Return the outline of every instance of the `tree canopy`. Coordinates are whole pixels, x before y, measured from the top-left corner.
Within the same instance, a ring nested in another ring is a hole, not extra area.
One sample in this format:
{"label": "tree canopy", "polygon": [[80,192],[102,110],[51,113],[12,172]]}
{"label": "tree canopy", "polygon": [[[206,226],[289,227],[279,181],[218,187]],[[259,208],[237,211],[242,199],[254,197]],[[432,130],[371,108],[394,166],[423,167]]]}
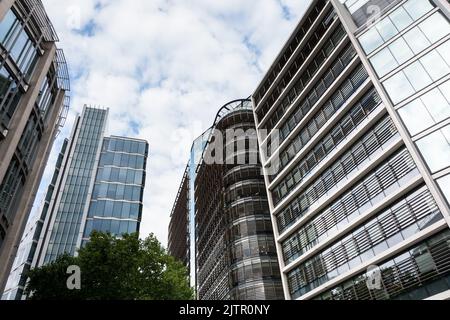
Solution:
{"label": "tree canopy", "polygon": [[[29,280],[26,290],[32,300],[187,300],[193,298],[193,291],[190,287],[187,275],[187,270],[182,263],[169,256],[154,235],[150,235],[146,240],[140,240],[136,234],[126,235],[119,239],[109,234],[94,232],[89,242],[79,250],[77,257],[63,255],[54,262],[39,268],[34,269],[29,272]],[[77,266],[81,272],[81,289],[70,290],[67,285],[67,280],[72,275],[67,273],[69,266]]]}

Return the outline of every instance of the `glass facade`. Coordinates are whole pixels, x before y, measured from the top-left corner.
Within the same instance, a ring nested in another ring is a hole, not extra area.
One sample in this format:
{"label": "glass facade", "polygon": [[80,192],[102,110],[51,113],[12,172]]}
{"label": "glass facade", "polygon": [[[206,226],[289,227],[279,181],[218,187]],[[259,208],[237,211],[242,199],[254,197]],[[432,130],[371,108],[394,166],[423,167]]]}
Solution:
{"label": "glass facade", "polygon": [[[450,25],[448,5],[438,0],[331,0],[326,3],[314,0],[295,30],[308,28],[307,18],[310,12],[320,12],[324,8],[336,10],[332,24],[343,31],[328,50],[326,66],[310,73],[306,67],[280,64],[277,58],[253,95],[253,105],[260,145],[267,146],[269,158],[263,163],[272,220],[277,229],[276,238],[282,255],[283,284],[288,299],[422,299],[450,290],[443,254],[448,240],[449,193],[450,187],[450,63]],[[304,33],[304,39],[297,42],[294,33],[284,47],[279,57],[289,55],[290,50],[297,52],[310,37],[322,37],[319,43],[330,41],[325,33],[315,33],[314,28]],[[382,289],[373,290],[366,285],[370,273],[363,273],[373,264],[381,269]],[[270,94],[278,88],[287,88],[272,100]],[[404,253],[393,258],[387,255],[393,249]],[[307,79],[307,84],[296,87],[296,79]],[[280,136],[280,145],[272,145],[271,138]],[[278,159],[280,166],[276,173],[271,169]],[[318,60],[322,62],[323,52],[316,50]],[[416,239],[420,235],[422,240],[418,247]],[[290,78],[277,75],[295,74]],[[281,67],[275,77],[270,76]]]}
{"label": "glass facade", "polygon": [[[57,49],[55,43],[58,38],[41,2],[37,1],[30,5],[29,1],[17,0],[3,4],[0,9],[0,87],[0,260],[5,263],[0,264],[0,290],[4,287],[20,242],[20,235],[10,230],[23,230],[28,217],[51,146],[63,123],[63,119],[66,115],[70,100],[67,94],[70,89],[68,69],[62,50]],[[25,97],[36,97],[35,101],[23,99]]]}
{"label": "glass facade", "polygon": [[[77,118],[71,138],[67,142],[62,169],[56,172],[50,188],[42,214],[45,221],[40,234],[40,239],[33,260],[33,267],[40,266],[53,261],[59,256],[65,253],[75,255],[78,249],[88,241],[93,231],[106,232],[118,237],[124,234],[138,233],[143,209],[143,194],[146,177],[146,166],[149,149],[147,141],[117,136],[104,137],[104,132],[107,120],[108,110],[85,107],[82,114]],[[59,190],[54,195],[52,190]]]}
{"label": "glass facade", "polygon": [[145,184],[145,175],[146,161],[148,152],[147,147],[147,143],[143,141],[117,137],[111,137],[104,139],[88,214],[86,225],[84,230],[83,241],[87,241],[92,231],[108,232],[115,236],[119,236],[126,233],[130,234],[138,232],[142,214],[143,193]]}
{"label": "glass facade", "polygon": [[[197,298],[201,300],[240,300],[281,299],[283,295],[280,274],[265,188],[260,163],[249,163],[250,140],[255,138],[248,130],[254,128],[254,121],[250,100],[236,100],[221,108],[212,127],[194,141],[191,151],[191,158],[174,205],[169,230],[169,245],[171,254],[183,258],[185,254],[177,254],[179,247],[186,248],[186,228],[188,232],[188,248],[191,283],[195,285]],[[225,152],[224,163],[209,164],[205,159],[213,147],[212,138],[218,131],[224,135],[223,144],[219,152]],[[231,140],[225,138],[226,132],[231,129],[244,131],[244,136],[238,134]],[[245,164],[236,160],[231,164],[228,160],[235,160],[244,153]],[[244,140],[245,151],[237,148]],[[175,231],[179,230],[180,234],[176,236]],[[188,216],[188,221],[181,220]]]}
{"label": "glass facade", "polygon": [[361,274],[325,292],[314,298],[318,300],[386,300],[390,299],[397,300],[418,300],[427,298],[450,289],[450,264],[448,263],[450,255],[450,231],[448,230],[435,236],[384,262],[379,266],[381,273],[381,288],[369,290],[366,283],[369,279],[366,274]]}
{"label": "glass facade", "polygon": [[85,108],[82,116],[77,121],[74,141],[71,142],[73,146],[67,151],[71,153],[71,160],[66,170],[66,174],[63,185],[60,190],[57,203],[55,207],[54,220],[50,229],[48,243],[46,246],[44,264],[54,261],[59,256],[65,253],[72,255],[76,253],[76,247],[85,208],[87,204],[92,177],[95,171],[97,154],[102,142],[104,128],[107,118],[107,110],[103,110],[90,108]]}

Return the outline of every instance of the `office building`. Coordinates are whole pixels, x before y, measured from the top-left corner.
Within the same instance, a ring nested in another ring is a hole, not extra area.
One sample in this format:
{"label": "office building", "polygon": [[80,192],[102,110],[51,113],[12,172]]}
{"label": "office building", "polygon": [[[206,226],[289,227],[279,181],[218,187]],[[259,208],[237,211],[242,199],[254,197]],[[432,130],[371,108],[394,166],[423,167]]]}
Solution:
{"label": "office building", "polygon": [[[198,300],[235,300],[282,299],[283,295],[272,227],[264,182],[259,161],[252,109],[250,100],[235,100],[220,109],[211,128],[195,141],[192,148],[190,161],[184,175],[173,211],[169,233],[169,252],[180,258],[185,258],[185,253],[178,253],[181,248],[189,248],[191,276]],[[179,247],[173,245],[177,236]]]}
{"label": "office building", "polygon": [[449,2],[442,0],[314,0],[256,90],[252,98],[270,208],[273,223],[285,297],[289,299],[450,299],[450,193],[450,45]]}
{"label": "office building", "polygon": [[47,189],[46,195],[39,210],[35,217],[30,217],[19,247],[17,255],[14,261],[13,267],[8,279],[5,289],[2,296],[2,300],[20,300],[25,298],[24,294],[27,278],[26,274],[31,268],[32,261],[36,250],[42,229],[48,210],[53,192],[56,186],[56,182],[63,163],[64,156],[68,143],[68,139],[64,139],[61,150],[56,161],[55,168],[50,184]]}
{"label": "office building", "polygon": [[26,225],[54,140],[63,124],[69,105],[69,82],[68,71],[63,52],[56,47],[57,36],[40,0],[3,0],[0,4],[0,262],[0,293],[4,289]]}
{"label": "office building", "polygon": [[92,231],[108,232],[117,236],[127,233],[139,232],[142,210],[143,192],[145,184],[145,173],[148,151],[148,145],[146,141],[117,136],[105,137],[105,128],[107,121],[108,110],[93,108],[85,106],[81,115],[77,117],[72,134],[63,152],[64,156],[53,187],[49,188],[47,196],[48,204],[44,208],[42,217],[43,223],[36,249],[32,258],[32,268],[48,264],[64,253],[76,255],[78,249],[88,241]]}

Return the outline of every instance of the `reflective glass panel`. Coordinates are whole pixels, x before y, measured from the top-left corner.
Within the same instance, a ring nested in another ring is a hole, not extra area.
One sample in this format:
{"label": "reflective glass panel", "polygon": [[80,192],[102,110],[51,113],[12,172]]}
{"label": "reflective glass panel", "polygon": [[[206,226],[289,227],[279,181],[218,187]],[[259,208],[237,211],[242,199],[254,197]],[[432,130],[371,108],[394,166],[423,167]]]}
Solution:
{"label": "reflective glass panel", "polygon": [[450,166],[450,125],[440,130],[437,131],[418,141],[417,144],[432,173],[439,171],[449,166]]}

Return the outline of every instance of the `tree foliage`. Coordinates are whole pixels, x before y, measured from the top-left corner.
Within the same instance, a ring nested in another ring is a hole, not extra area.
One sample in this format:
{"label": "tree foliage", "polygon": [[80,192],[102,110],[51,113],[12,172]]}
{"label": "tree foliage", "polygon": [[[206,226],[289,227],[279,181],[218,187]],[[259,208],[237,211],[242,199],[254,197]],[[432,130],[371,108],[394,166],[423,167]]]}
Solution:
{"label": "tree foliage", "polygon": [[[26,291],[32,300],[187,300],[193,298],[193,292],[189,285],[186,268],[172,257],[168,255],[154,235],[150,235],[146,240],[140,240],[137,235],[125,235],[120,239],[114,237],[109,234],[94,232],[86,246],[80,249],[77,258],[66,255],[62,256],[52,263],[42,267],[31,270],[28,275],[29,281]],[[70,274],[66,273],[69,266],[78,266],[81,271],[81,290],[69,290],[66,284]]]}

